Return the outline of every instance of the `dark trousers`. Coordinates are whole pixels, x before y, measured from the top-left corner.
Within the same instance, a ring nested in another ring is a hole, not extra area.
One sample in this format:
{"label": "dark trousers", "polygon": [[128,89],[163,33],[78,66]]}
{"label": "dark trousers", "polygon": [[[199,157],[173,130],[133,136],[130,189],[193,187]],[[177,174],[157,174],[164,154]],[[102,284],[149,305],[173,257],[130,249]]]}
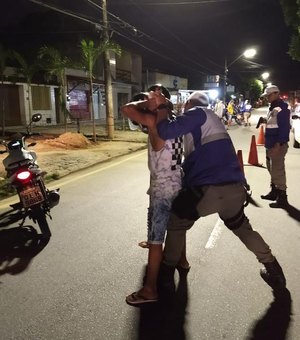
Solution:
{"label": "dark trousers", "polygon": [[[246,197],[246,193],[244,187],[241,183],[234,183],[236,184],[218,185],[217,186],[211,185],[202,187],[203,196],[197,205],[197,210],[200,218],[211,214],[218,213],[220,217],[232,231],[257,258],[259,262],[263,263],[272,262],[274,258],[269,247],[259,233],[253,230],[248,218],[243,213],[243,207]],[[171,213],[167,229],[167,234],[164,251],[164,263],[171,266],[175,266],[179,261],[185,240],[186,231],[192,227],[195,221],[185,219],[181,219],[173,213]],[[234,220],[235,216],[242,216],[241,222],[238,227],[232,227],[226,221],[232,221],[232,226],[236,223]]]}

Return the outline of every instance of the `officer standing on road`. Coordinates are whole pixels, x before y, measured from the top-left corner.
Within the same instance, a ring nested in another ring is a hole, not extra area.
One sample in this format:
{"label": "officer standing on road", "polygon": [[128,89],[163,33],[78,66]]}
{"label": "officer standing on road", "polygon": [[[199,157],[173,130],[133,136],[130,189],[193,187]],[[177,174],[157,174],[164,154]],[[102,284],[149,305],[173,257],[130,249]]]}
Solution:
{"label": "officer standing on road", "polygon": [[286,182],[285,161],[285,157],[288,150],[288,145],[290,129],[290,111],[287,104],[280,98],[280,92],[278,87],[274,85],[267,86],[262,96],[266,97],[270,105],[268,114],[266,120],[265,137],[266,159],[267,168],[271,177],[271,191],[265,195],[261,195],[262,199],[270,200],[275,202],[268,204],[272,208],[287,208],[288,204],[286,191],[287,187]]}
{"label": "officer standing on road", "polygon": [[165,140],[179,136],[184,134],[185,158],[183,165],[184,176],[183,181],[183,188],[173,202],[172,209],[167,229],[167,235],[164,252],[164,259],[161,268],[161,281],[169,283],[173,287],[175,266],[179,261],[184,244],[186,231],[191,228],[196,220],[200,218],[217,212],[224,223],[245,245],[251,251],[255,254],[258,260],[264,267],[260,272],[261,276],[273,289],[285,287],[286,281],[282,269],[272,253],[269,247],[258,232],[254,231],[248,219],[244,213],[244,205],[246,200],[245,179],[238,160],[231,140],[224,126],[215,114],[207,108],[209,101],[207,95],[200,91],[195,91],[188,99],[185,105],[184,114],[173,121],[163,120],[157,124],[157,130],[161,138]]}

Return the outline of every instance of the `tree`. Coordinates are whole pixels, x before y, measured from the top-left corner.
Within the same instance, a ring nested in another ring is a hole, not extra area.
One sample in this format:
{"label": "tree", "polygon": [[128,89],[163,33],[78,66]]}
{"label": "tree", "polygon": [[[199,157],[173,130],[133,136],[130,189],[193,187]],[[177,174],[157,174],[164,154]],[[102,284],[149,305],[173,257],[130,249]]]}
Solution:
{"label": "tree", "polygon": [[121,48],[116,43],[108,41],[103,42],[98,45],[95,45],[94,41],[90,40],[87,41],[83,39],[80,45],[81,49],[82,63],[83,67],[87,73],[89,78],[90,94],[90,99],[92,111],[93,141],[96,142],[95,114],[94,110],[93,97],[93,83],[94,75],[93,73],[95,64],[99,57],[101,55],[108,51],[112,51],[118,55],[121,55]]}
{"label": "tree", "polygon": [[261,96],[263,92],[263,83],[261,80],[255,79],[254,78],[249,81],[249,99],[252,101],[257,101]]}
{"label": "tree", "polygon": [[0,44],[0,73],[1,81],[2,85],[4,83],[4,79],[5,77],[4,72],[5,70],[8,57],[9,54],[7,50]]}
{"label": "tree", "polygon": [[300,61],[300,0],[280,0],[286,24],[291,27],[293,32],[289,46],[289,50],[288,53],[292,58],[293,59],[297,61]]}
{"label": "tree", "polygon": [[59,85],[59,103],[60,115],[62,114],[64,118],[65,130],[67,129],[67,118],[69,115],[69,111],[67,110],[66,101],[67,86],[66,82],[65,69],[68,67],[72,67],[72,61],[68,57],[61,55],[60,51],[50,46],[44,46],[39,49],[38,58],[42,61],[43,69],[50,75],[55,76]]}
{"label": "tree", "polygon": [[13,49],[10,53],[10,58],[11,58],[17,62],[18,64],[16,71],[16,75],[19,77],[21,76],[25,78],[27,86],[27,97],[28,103],[29,117],[31,117],[32,113],[31,102],[30,97],[31,99],[31,87],[32,79],[35,73],[39,70],[39,66],[38,63],[34,62],[30,65],[23,56],[18,52],[14,50]]}
{"label": "tree", "polygon": [[[9,56],[9,51],[7,50],[0,44],[0,69],[1,85],[5,84],[4,83],[5,76],[4,73],[6,66],[7,61]],[[2,91],[0,91],[0,108],[2,111],[2,136],[6,135],[5,134],[5,113],[4,100],[4,96],[2,93]]]}

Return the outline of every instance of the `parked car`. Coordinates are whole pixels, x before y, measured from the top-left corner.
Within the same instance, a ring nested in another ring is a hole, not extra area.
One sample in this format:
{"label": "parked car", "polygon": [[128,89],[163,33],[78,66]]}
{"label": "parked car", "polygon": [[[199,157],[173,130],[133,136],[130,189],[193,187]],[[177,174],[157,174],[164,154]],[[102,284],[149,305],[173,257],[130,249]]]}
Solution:
{"label": "parked car", "polygon": [[296,104],[292,113],[291,120],[291,130],[293,134],[294,139],[293,146],[295,148],[300,148],[300,103],[299,103],[297,104]]}

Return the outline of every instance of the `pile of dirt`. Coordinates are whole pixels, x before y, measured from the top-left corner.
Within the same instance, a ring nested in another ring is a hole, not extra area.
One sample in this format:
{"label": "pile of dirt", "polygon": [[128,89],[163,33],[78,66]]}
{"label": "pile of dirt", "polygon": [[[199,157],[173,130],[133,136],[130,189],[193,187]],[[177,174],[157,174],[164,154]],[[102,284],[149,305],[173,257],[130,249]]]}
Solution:
{"label": "pile of dirt", "polygon": [[[54,173],[56,178],[65,176],[71,173],[82,169],[108,160],[112,158],[128,154],[132,152],[147,148],[147,135],[141,132],[131,131],[117,131],[116,137],[113,141],[101,140],[96,142],[92,142],[82,134],[73,132],[64,133],[60,135],[51,133],[45,133],[41,136],[37,136],[27,141],[29,143],[34,142],[37,144],[28,149],[36,152],[39,165],[48,175],[50,181]],[[8,154],[0,154],[0,177],[6,178],[6,172],[3,166],[2,161]]]}
{"label": "pile of dirt", "polygon": [[88,148],[91,144],[91,143],[84,135],[80,133],[67,132],[54,139],[47,139],[42,142],[53,147],[56,147],[65,149],[69,149],[80,148],[80,149],[84,148]]}

